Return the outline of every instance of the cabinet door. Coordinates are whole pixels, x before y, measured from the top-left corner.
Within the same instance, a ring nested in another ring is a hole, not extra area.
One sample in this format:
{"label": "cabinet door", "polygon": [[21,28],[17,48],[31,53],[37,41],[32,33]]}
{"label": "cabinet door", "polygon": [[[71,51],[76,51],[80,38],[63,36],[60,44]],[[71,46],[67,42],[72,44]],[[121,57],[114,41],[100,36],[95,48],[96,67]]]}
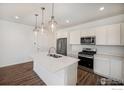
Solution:
{"label": "cabinet door", "polygon": [[82,31],[81,32],[81,37],[91,36],[95,36],[95,28],[91,28],[89,29],[85,29]]}
{"label": "cabinet door", "polygon": [[124,45],[124,23],[122,23],[121,26],[121,45]]}
{"label": "cabinet door", "polygon": [[81,37],[86,37],[88,35],[88,31],[87,30],[83,30],[82,32],[81,30]]}
{"label": "cabinet door", "polygon": [[107,45],[120,45],[120,24],[113,24],[115,25],[111,25],[107,26]]}
{"label": "cabinet door", "polygon": [[110,70],[111,76],[112,78],[121,80],[122,78],[122,62],[118,60],[114,59],[111,59],[110,64]]}
{"label": "cabinet door", "polygon": [[97,60],[95,57],[94,62],[94,72],[100,75],[108,77],[110,76],[110,64],[109,59],[105,59],[101,58],[103,59],[98,58]]}
{"label": "cabinet door", "polygon": [[70,44],[80,44],[80,31],[73,31],[71,32],[70,33]]}
{"label": "cabinet door", "polygon": [[67,38],[68,33],[65,31],[60,31],[56,32],[56,38]]}
{"label": "cabinet door", "polygon": [[96,36],[96,45],[107,45],[107,35],[106,26],[102,27],[100,27],[96,28],[95,34]]}
{"label": "cabinet door", "polygon": [[96,28],[93,28],[89,29],[88,37],[89,36],[95,36],[95,34]]}
{"label": "cabinet door", "polygon": [[124,58],[122,61],[122,79],[124,82]]}

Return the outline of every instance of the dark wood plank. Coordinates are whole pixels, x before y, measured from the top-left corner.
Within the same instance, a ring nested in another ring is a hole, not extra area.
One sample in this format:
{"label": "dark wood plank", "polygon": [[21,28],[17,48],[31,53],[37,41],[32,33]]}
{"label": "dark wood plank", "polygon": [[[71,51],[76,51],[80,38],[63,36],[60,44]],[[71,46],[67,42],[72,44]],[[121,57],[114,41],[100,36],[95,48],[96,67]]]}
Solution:
{"label": "dark wood plank", "polygon": [[96,80],[101,80],[99,79],[104,77],[97,75],[94,73],[92,72],[94,71],[89,71],[84,68],[85,69],[78,68],[78,74],[77,78],[78,82],[77,80],[77,85],[97,85],[97,83],[98,81]]}
{"label": "dark wood plank", "polygon": [[28,63],[19,64],[11,66],[7,66],[7,67],[0,68],[0,85],[45,85],[45,84],[37,75],[33,70],[33,62],[26,62]]}

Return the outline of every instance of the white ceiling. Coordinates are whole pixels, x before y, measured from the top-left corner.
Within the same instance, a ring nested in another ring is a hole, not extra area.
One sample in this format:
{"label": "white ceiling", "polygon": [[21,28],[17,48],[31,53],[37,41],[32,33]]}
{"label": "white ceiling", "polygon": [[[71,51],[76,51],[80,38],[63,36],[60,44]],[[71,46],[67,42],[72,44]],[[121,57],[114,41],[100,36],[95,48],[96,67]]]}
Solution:
{"label": "white ceiling", "polygon": [[[58,27],[56,28],[64,28],[72,26],[83,23],[100,19],[108,17],[113,16],[124,13],[124,4],[105,4],[99,3],[95,4],[77,3],[56,3],[55,6],[54,10],[55,12],[55,18],[58,23]],[[41,12],[40,7],[44,7],[46,8],[45,13],[45,21],[46,27],[48,24],[49,19],[50,21],[51,11],[51,4],[49,3],[31,3],[23,4],[25,3],[19,4],[12,4],[8,3],[5,4],[1,3],[0,6],[0,18],[3,19],[7,20],[24,24],[29,25],[34,25],[35,23],[35,18],[34,14],[37,13],[40,15],[38,19],[38,22],[40,26],[41,18]],[[104,11],[100,12],[99,9],[102,5],[103,6],[105,7]],[[15,16],[19,16],[20,18],[18,20],[13,17]],[[65,21],[68,19],[71,22],[67,24]]]}

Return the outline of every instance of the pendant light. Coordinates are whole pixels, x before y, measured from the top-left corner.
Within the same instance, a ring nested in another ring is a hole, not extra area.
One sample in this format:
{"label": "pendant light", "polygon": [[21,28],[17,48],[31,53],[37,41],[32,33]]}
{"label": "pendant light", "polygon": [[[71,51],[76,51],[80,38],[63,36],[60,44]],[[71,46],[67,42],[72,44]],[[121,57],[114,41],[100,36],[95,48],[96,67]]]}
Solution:
{"label": "pendant light", "polygon": [[52,13],[51,20],[47,23],[49,23],[50,29],[52,32],[55,30],[57,23],[55,20],[54,13],[54,2],[52,5]]}
{"label": "pendant light", "polygon": [[39,27],[37,25],[37,20],[38,14],[35,14],[36,19],[35,28],[34,27],[33,31],[36,36],[39,31]]}
{"label": "pendant light", "polygon": [[43,31],[44,33],[45,28],[44,23],[44,12],[45,8],[43,7],[41,7],[42,13],[42,17],[41,28],[40,27],[42,33]]}
{"label": "pendant light", "polygon": [[37,37],[39,31],[39,27],[37,25],[37,20],[38,14],[35,14],[36,19],[35,28],[33,29],[34,35],[34,44],[37,48],[37,44],[38,38],[37,39],[38,35]]}

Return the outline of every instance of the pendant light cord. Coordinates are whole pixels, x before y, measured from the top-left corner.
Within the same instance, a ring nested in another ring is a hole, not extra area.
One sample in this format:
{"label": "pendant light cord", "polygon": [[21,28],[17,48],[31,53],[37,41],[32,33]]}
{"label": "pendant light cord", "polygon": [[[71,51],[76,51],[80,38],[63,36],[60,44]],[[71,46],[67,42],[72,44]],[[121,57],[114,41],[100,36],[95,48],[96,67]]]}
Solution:
{"label": "pendant light cord", "polygon": [[44,10],[42,10],[42,23],[44,23]]}
{"label": "pendant light cord", "polygon": [[45,8],[43,7],[41,7],[42,11],[42,25],[44,22],[44,12]]}
{"label": "pendant light cord", "polygon": [[52,15],[54,18],[54,3],[52,3]]}
{"label": "pendant light cord", "polygon": [[37,18],[38,14],[35,14],[36,18],[36,22],[35,27],[37,27]]}

